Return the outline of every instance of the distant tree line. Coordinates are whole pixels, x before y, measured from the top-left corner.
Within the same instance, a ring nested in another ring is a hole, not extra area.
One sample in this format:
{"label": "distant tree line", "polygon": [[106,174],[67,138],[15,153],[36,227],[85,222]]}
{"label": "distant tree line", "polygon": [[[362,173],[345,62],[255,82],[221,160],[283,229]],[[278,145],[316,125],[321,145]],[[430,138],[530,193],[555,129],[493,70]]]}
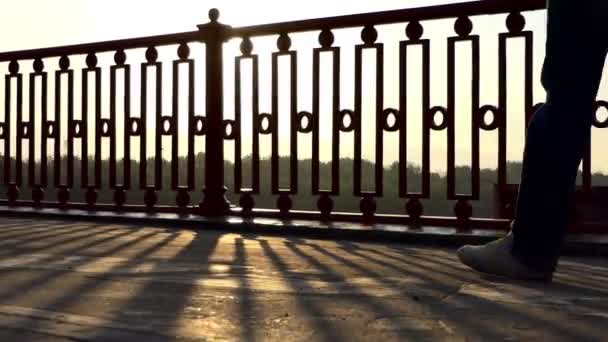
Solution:
{"label": "distant tree line", "polygon": [[[384,195],[378,199],[378,212],[389,214],[405,214],[405,204],[407,200],[399,197],[398,190],[399,166],[397,162],[384,168]],[[430,198],[423,201],[425,215],[453,215],[453,201],[448,201],[446,196],[447,182],[445,175],[433,171],[430,178],[431,194]],[[359,199],[353,196],[353,159],[340,159],[340,195],[333,197],[336,211],[359,212]],[[480,173],[480,200],[473,202],[474,215],[478,217],[493,217],[495,213],[495,187],[498,173],[493,169],[482,169]],[[295,210],[316,210],[317,196],[313,196],[311,190],[312,171],[310,158],[298,161],[298,194],[292,197]],[[276,208],[277,196],[271,194],[271,164],[269,159],[261,159],[260,164],[260,183],[261,193],[255,197],[256,208]],[[176,193],[171,190],[171,163],[167,160],[162,160],[162,188],[159,192],[159,205],[174,205]],[[204,185],[204,153],[198,153],[195,158],[195,190],[191,192],[191,203],[199,203],[202,199],[202,189]],[[143,193],[139,188],[139,162],[131,161],[131,189],[127,191],[127,204],[143,204]],[[102,160],[102,186],[99,192],[99,203],[112,203],[113,190],[109,188],[109,160]],[[74,164],[74,187],[71,191],[70,202],[84,202],[84,191],[81,185],[81,160],[75,157]],[[234,193],[234,163],[225,160],[225,185],[229,188],[227,196],[232,203],[238,203],[239,195]],[[470,167],[456,167],[457,192],[468,193],[471,188]],[[362,190],[374,190],[374,164],[368,161],[362,161]],[[409,191],[416,192],[421,189],[421,168],[416,165],[409,165],[407,177]],[[283,157],[279,159],[280,187],[289,188],[289,157]],[[331,163],[320,163],[320,178],[322,188],[329,189],[331,185]],[[56,200],[56,190],[53,186],[53,159],[48,159],[48,181],[49,187],[45,190],[47,199]],[[252,160],[250,156],[242,159],[243,188],[251,185],[251,170]],[[521,163],[507,163],[507,176],[510,181],[517,182],[521,171]],[[31,192],[28,185],[27,164],[23,163],[23,184],[19,199],[31,199]],[[185,157],[179,157],[178,166],[180,184],[185,185],[187,177],[187,162]],[[608,175],[597,173],[593,175],[593,184],[608,186]],[[148,159],[147,164],[148,183],[152,186],[154,171],[154,159]],[[118,180],[121,184],[124,161],[117,161]],[[89,163],[89,182],[93,183],[93,159]],[[6,198],[6,187],[0,184],[0,198]],[[36,180],[40,177],[40,163],[36,162]],[[3,170],[0,166],[0,180],[4,179]],[[67,160],[63,158],[62,163],[64,168]],[[15,161],[11,160],[13,167]],[[0,154],[0,160],[4,160]]]}

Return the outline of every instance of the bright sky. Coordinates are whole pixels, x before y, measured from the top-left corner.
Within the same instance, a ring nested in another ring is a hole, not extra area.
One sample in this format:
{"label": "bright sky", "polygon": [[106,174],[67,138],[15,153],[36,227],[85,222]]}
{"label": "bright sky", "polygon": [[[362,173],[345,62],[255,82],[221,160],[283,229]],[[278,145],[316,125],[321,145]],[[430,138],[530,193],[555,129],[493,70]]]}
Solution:
{"label": "bright sky", "polygon": [[[242,0],[203,1],[199,0],[52,0],[21,0],[7,2],[0,13],[0,29],[6,34],[0,35],[0,46],[5,51],[107,40],[196,30],[196,25],[207,21],[207,11],[216,6],[221,12],[220,22],[237,26],[403,8],[459,2],[446,0],[357,0],[343,1],[311,0],[304,1]],[[474,33],[480,34],[482,47],[482,69],[481,104],[497,104],[497,33],[504,32],[504,15],[474,19]],[[521,42],[514,41],[511,46],[513,59],[508,66],[514,70],[509,77],[510,93],[509,142],[508,156],[510,160],[519,160],[523,146],[523,118],[520,111],[522,73]],[[454,35],[452,30],[453,20],[423,23],[426,37],[431,38],[432,93],[431,106],[445,105],[445,75],[446,37]],[[459,64],[457,75],[459,96],[458,110],[465,117],[457,120],[457,163],[468,164],[470,160],[469,129],[470,115],[466,93],[460,87],[468,89],[467,77],[470,73],[468,47],[464,44],[457,57]],[[378,27],[381,41],[386,43],[385,108],[398,106],[396,78],[398,41],[404,39],[403,24]],[[310,110],[310,77],[311,49],[316,43],[316,34],[291,37],[298,51],[300,83],[304,85],[299,88],[299,110]],[[336,32],[336,45],[342,46],[342,86],[343,108],[352,108],[352,69],[353,45],[358,43],[358,30]],[[535,32],[535,102],[542,102],[544,94],[538,83],[543,51],[544,29],[544,12],[527,13],[528,27]],[[262,112],[269,112],[269,54],[275,47],[275,38],[254,40],[255,50],[260,54],[261,62],[260,108]],[[238,52],[238,41],[233,41],[226,48],[227,88],[225,110],[228,117],[232,114],[233,58]],[[482,133],[482,167],[496,167],[497,133]],[[445,132],[432,134],[432,169],[439,170],[445,169]],[[594,134],[594,169],[608,170],[608,156],[599,148],[607,143],[605,135]],[[395,160],[398,154],[396,135],[392,134],[385,142],[385,165]],[[420,139],[419,130],[412,131],[408,152],[416,162],[420,157]],[[311,156],[307,136],[300,144],[303,158]],[[364,157],[372,158],[373,144],[368,144],[364,136]],[[408,68],[415,79],[417,58],[413,57]],[[352,156],[351,147],[343,147],[343,156]],[[420,93],[414,88],[410,99],[419,99]],[[332,143],[324,132],[323,144]],[[202,108],[202,101],[197,100],[197,112]],[[138,67],[133,67],[135,80],[138,75]],[[412,128],[421,122],[413,118]],[[373,106],[370,102],[364,104],[365,109]],[[322,99],[322,106],[328,103],[328,99]],[[327,159],[330,154],[326,153],[321,156]],[[281,125],[287,132],[284,120]],[[283,84],[288,84],[288,80],[282,79]],[[136,107],[138,101],[132,100]]]}

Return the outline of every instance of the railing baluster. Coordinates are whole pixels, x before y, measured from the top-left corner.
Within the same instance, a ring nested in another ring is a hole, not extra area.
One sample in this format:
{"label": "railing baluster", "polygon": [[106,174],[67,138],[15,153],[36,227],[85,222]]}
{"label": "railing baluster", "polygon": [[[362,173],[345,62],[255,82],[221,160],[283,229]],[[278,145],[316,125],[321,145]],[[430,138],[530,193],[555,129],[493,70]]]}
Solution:
{"label": "railing baluster", "polygon": [[515,198],[506,198],[508,185],[507,172],[507,134],[508,130],[507,119],[508,104],[507,71],[507,43],[510,38],[523,38],[525,46],[524,59],[525,57],[524,84],[524,105],[525,125],[524,129],[527,133],[527,126],[534,113],[540,108],[540,104],[533,106],[533,35],[531,31],[524,31],[526,22],[523,16],[518,12],[513,12],[508,15],[506,21],[507,33],[500,33],[498,38],[499,46],[498,56],[499,70],[499,96],[497,113],[499,117],[494,120],[498,122],[498,185],[500,211],[501,216],[512,218]]}
{"label": "railing baluster", "polygon": [[[319,35],[319,43],[322,47],[313,49],[313,105],[312,120],[309,120],[309,126],[312,125],[313,138],[312,161],[312,193],[315,195],[321,195],[317,202],[317,206],[323,217],[328,218],[335,204],[329,195],[338,195],[340,191],[340,162],[339,158],[340,154],[340,57],[340,47],[332,47],[334,40],[334,36],[331,30],[325,29]],[[319,167],[320,161],[320,123],[321,119],[320,108],[320,57],[322,52],[328,52],[332,54],[332,133],[332,151],[331,188],[328,190],[321,189],[319,180],[320,176],[320,171]]]}
{"label": "railing baluster", "polygon": [[[39,143],[36,139],[36,122],[39,122],[36,118],[36,100],[37,96],[36,91],[36,78],[41,77],[41,92],[40,96],[41,100],[41,129],[43,120],[46,115],[47,101],[46,95],[47,89],[47,74],[44,70],[44,62],[40,59],[36,59],[33,64],[34,72],[29,75],[30,90],[29,94],[30,100],[30,126],[31,132],[29,148],[29,184],[32,188],[32,198],[35,206],[40,206],[44,196],[43,186],[45,185],[40,178],[37,178],[36,171],[36,161],[35,146]],[[46,146],[46,140],[42,128],[40,134],[41,137],[40,146]],[[46,149],[41,149],[41,161],[42,155],[46,154]],[[37,176],[42,178],[42,175]]]}
{"label": "railing baluster", "polygon": [[[22,106],[22,75],[19,71],[19,63],[13,60],[9,65],[9,75],[6,75],[5,92],[6,109],[5,114],[6,135],[5,144],[5,183],[8,187],[8,191],[7,196],[10,204],[15,205],[19,195],[19,187],[22,183],[21,164],[21,140],[22,134],[21,130]],[[12,112],[11,104],[12,88],[12,79],[16,79],[17,83],[16,96],[16,113]],[[15,170],[12,170],[11,142],[14,138],[16,152],[15,161]],[[13,133],[11,127],[11,120],[16,119],[16,132]],[[11,173],[14,171],[14,179]],[[13,115],[17,117],[12,118]]]}
{"label": "railing baluster", "polygon": [[[241,43],[240,49],[242,55],[235,57],[235,121],[239,130],[235,138],[235,155],[234,176],[235,192],[241,194],[239,204],[246,215],[250,214],[255,204],[252,194],[259,194],[259,127],[260,123],[259,119],[258,62],[258,55],[252,54],[253,46],[251,41],[248,37],[244,37]],[[243,189],[242,185],[243,181],[242,176],[242,140],[243,130],[242,119],[241,64],[244,59],[250,59],[252,62],[252,96],[251,100],[252,104],[252,157],[252,185],[251,189]]]}
{"label": "railing baluster", "polygon": [[[189,58],[190,51],[188,45],[184,43],[178,47],[178,54],[179,60],[173,61],[173,122],[175,126],[172,132],[172,190],[178,190],[176,202],[179,207],[183,209],[188,206],[190,199],[188,192],[194,188],[194,132],[192,128],[194,117],[194,60]],[[188,68],[188,114],[187,131],[186,135],[188,140],[187,163],[187,185],[181,187],[179,177],[179,141],[180,131],[178,122],[181,122],[179,115],[179,64],[187,64]]]}
{"label": "railing baluster", "polygon": [[[140,189],[144,190],[144,202],[148,210],[152,210],[158,201],[157,191],[162,188],[162,177],[161,130],[162,92],[162,63],[157,61],[158,57],[158,53],[155,47],[149,47],[146,51],[146,62],[141,64],[141,122],[140,124],[142,128],[140,137]],[[155,87],[155,111],[153,115],[155,120],[154,141],[154,185],[148,185],[147,169],[148,157],[147,151],[148,127],[148,108],[147,104],[148,98],[148,68],[153,66],[156,72]]]}
{"label": "railing baluster", "polygon": [[[423,32],[423,27],[419,22],[414,21],[409,23],[406,29],[406,34],[409,40],[400,42],[400,106],[401,120],[399,142],[399,149],[400,153],[399,162],[399,191],[400,197],[410,198],[406,205],[406,211],[414,225],[418,225],[424,210],[420,198],[429,198],[430,194],[430,134],[431,130],[429,122],[431,119],[428,114],[430,107],[430,41],[427,39],[421,39]],[[417,46],[421,46],[422,50],[422,148],[422,183],[421,192],[417,193],[411,193],[408,189],[408,183],[407,128],[407,120],[408,116],[407,109],[408,102],[407,65],[407,48],[411,46]]]}
{"label": "railing baluster", "polygon": [[[374,197],[383,195],[383,137],[384,125],[383,100],[384,70],[383,63],[384,59],[383,54],[383,43],[376,43],[377,32],[374,26],[365,26],[362,31],[361,36],[363,43],[355,46],[355,138],[354,161],[354,194],[361,197],[360,210],[365,220],[372,219],[377,209],[376,202]],[[363,88],[362,77],[363,49],[376,49],[376,95],[375,111],[374,115],[376,124],[375,137],[376,137],[375,146],[375,190],[371,192],[366,191],[362,191],[362,127],[363,111],[362,88]]]}
{"label": "railing baluster", "polygon": [[[286,214],[291,210],[292,202],[289,194],[297,194],[298,183],[297,140],[297,128],[296,124],[297,118],[297,52],[294,50],[290,50],[291,44],[291,40],[287,34],[281,34],[277,41],[278,52],[272,52],[272,128],[272,173],[271,177],[272,189],[272,193],[279,195],[277,206],[282,214]],[[278,61],[280,56],[289,56],[290,60],[290,149],[290,188],[286,190],[280,187],[279,161],[280,163],[279,145],[279,65]]]}

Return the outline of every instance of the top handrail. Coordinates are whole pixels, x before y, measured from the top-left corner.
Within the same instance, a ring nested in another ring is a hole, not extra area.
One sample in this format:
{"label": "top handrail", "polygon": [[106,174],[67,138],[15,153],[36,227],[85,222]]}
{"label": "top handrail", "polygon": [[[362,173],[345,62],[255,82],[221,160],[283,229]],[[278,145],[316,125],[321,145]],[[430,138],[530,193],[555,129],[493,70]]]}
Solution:
{"label": "top handrail", "polygon": [[[483,0],[469,2],[385,11],[330,17],[240,27],[236,28],[229,28],[228,37],[262,36],[283,33],[310,31],[325,29],[336,29],[370,25],[380,25],[417,20],[418,21],[451,18],[465,16],[474,16],[545,9],[546,0]],[[123,39],[92,43],[16,51],[0,53],[0,62],[16,60],[27,60],[41,58],[59,57],[65,55],[75,55],[93,53],[99,53],[127,49],[143,48],[151,46],[160,46],[200,40],[204,39],[204,31],[195,31],[128,39]]]}
{"label": "top handrail", "polygon": [[391,24],[400,22],[430,20],[452,18],[464,16],[475,16],[546,9],[546,0],[483,0],[468,2],[384,11],[304,20],[257,25],[231,29],[232,37],[257,36],[328,29],[337,29],[373,25]]}

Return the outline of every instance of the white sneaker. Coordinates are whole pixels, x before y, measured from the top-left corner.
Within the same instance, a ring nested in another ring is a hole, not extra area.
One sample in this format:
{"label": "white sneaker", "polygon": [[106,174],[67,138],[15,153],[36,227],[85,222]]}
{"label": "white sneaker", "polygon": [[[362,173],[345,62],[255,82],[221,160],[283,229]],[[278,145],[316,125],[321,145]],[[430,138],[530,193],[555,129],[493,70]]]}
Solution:
{"label": "white sneaker", "polygon": [[506,277],[513,279],[551,282],[554,270],[544,271],[540,271],[534,270],[523,264],[511,254],[513,243],[513,236],[511,232],[507,236],[482,246],[463,246],[457,252],[460,261],[464,264],[479,272]]}

